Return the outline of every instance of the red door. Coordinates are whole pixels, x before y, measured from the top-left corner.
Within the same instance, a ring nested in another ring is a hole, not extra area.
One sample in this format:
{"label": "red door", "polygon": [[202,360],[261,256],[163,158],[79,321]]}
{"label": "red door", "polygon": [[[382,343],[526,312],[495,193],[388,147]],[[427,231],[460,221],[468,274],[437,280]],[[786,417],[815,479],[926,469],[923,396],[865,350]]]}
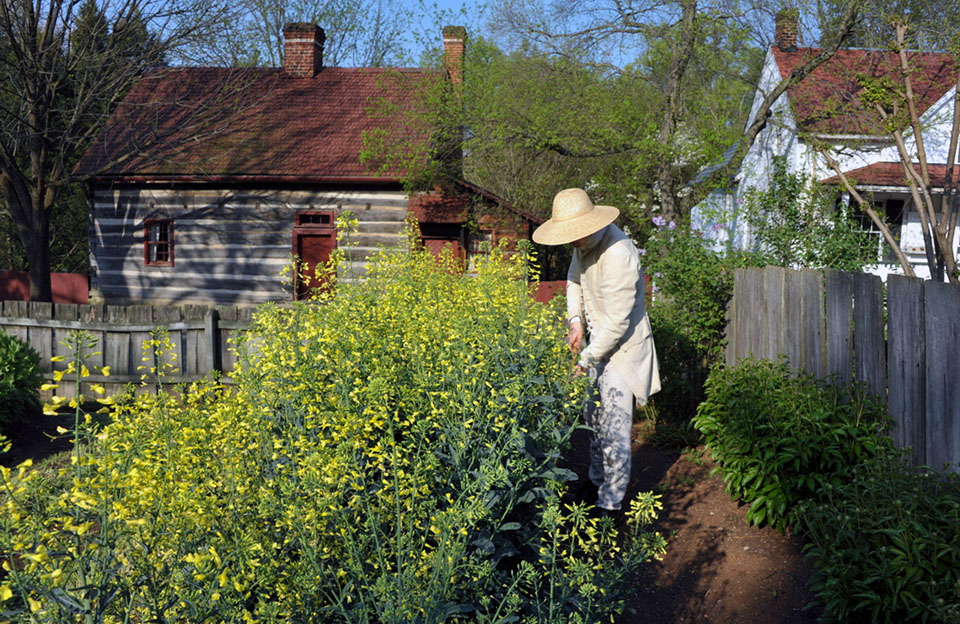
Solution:
{"label": "red door", "polygon": [[295,277],[295,295],[297,299],[306,299],[312,290],[323,287],[322,279],[318,279],[315,269],[328,261],[332,252],[336,247],[336,231],[332,211],[304,212],[297,214],[297,221],[293,233],[293,252],[299,260],[298,273]]}

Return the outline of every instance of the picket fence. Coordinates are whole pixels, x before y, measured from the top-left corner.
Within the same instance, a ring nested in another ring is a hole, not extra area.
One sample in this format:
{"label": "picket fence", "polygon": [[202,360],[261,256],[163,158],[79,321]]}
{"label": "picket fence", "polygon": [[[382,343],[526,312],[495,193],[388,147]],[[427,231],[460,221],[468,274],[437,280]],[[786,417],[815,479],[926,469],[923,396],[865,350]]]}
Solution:
{"label": "picket fence", "polygon": [[[47,302],[1,301],[0,306],[0,328],[29,344],[39,353],[45,379],[52,380],[55,370],[66,368],[66,362],[51,363],[51,358],[62,355],[69,360],[74,357],[66,343],[70,330],[85,330],[96,341],[86,365],[92,373],[86,380],[103,385],[108,395],[120,391],[128,383],[140,386],[142,377],[153,364],[153,351],[147,352],[147,361],[143,360],[143,343],[152,339],[151,333],[160,326],[167,327],[173,347],[166,361],[176,367],[177,372],[165,378],[170,383],[197,381],[212,371],[221,371],[228,381],[236,359],[230,347],[230,338],[233,333],[248,326],[256,307],[184,305],[179,306],[56,304]],[[74,397],[74,384],[64,383],[55,391],[62,396]],[[110,366],[110,376],[97,374],[96,367]],[[49,398],[51,391],[41,392],[44,399]]]}
{"label": "picket fence", "polygon": [[726,362],[731,365],[748,356],[774,360],[784,356],[790,367],[826,379],[862,382],[868,391],[886,402],[894,422],[892,436],[900,448],[911,447],[914,463],[940,468],[948,463],[956,471],[960,460],[960,347],[960,286],[892,275],[888,277],[885,296],[882,281],[874,275],[836,271],[791,270],[775,267],[740,269],[735,274],[734,293],[728,309]]}

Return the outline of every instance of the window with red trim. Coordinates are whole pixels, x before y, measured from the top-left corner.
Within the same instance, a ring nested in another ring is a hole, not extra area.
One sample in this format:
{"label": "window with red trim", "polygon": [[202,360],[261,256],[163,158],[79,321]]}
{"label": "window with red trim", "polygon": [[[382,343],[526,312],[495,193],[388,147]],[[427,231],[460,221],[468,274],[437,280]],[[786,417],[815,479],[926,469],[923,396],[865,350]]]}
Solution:
{"label": "window with red trim", "polygon": [[173,220],[147,219],[145,223],[144,240],[144,260],[146,266],[173,266],[174,262]]}

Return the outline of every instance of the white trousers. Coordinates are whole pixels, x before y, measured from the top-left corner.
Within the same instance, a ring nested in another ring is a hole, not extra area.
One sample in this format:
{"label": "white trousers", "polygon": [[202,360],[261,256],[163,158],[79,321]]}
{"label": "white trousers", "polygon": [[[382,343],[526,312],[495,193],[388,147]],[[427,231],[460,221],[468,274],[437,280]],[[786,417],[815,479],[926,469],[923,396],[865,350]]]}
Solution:
{"label": "white trousers", "polygon": [[609,510],[618,510],[625,495],[631,471],[631,443],[634,397],[622,376],[605,360],[589,371],[593,383],[590,397],[584,408],[584,423],[593,429],[591,436],[589,478],[598,488],[597,506]]}

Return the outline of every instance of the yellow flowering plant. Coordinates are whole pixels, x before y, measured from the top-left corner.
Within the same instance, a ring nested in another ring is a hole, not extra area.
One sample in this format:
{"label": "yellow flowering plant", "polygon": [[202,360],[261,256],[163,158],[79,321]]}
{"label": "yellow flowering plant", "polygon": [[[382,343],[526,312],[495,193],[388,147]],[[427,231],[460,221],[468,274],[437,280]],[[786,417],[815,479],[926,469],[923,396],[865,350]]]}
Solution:
{"label": "yellow flowering plant", "polygon": [[[568,482],[576,476],[559,464],[580,418],[585,381],[571,376],[572,360],[564,345],[560,308],[538,304],[529,296],[528,275],[535,270],[531,256],[497,249],[468,276],[450,254],[438,258],[410,245],[380,252],[363,278],[337,281],[335,289],[318,290],[314,301],[263,306],[236,345],[238,364],[229,387],[214,379],[172,392],[156,380],[144,380],[145,389],[111,405],[111,423],[78,441],[74,474],[63,492],[48,491],[49,505],[24,504],[32,470],[4,471],[0,540],[4,570],[0,575],[0,621],[75,622],[506,622],[594,622],[610,618],[622,605],[623,578],[643,561],[663,553],[663,539],[648,530],[659,505],[655,498],[638,498],[623,536],[609,522],[590,517],[585,507],[561,502]],[[150,347],[162,350],[162,333]]]}

